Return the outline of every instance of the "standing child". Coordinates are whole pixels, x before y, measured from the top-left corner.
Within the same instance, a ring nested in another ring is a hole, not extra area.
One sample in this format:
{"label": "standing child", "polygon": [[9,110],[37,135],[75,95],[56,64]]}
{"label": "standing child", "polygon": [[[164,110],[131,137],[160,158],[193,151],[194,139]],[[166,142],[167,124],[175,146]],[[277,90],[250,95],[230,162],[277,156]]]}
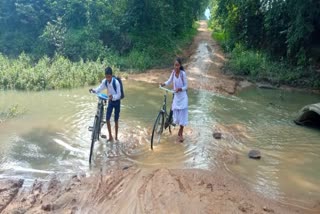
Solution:
{"label": "standing child", "polygon": [[[112,69],[108,66],[105,70],[105,79],[103,79],[100,85],[95,89],[89,89],[90,92],[98,93],[107,88],[109,100],[106,115],[107,126],[109,135],[109,137],[108,141],[113,141],[113,137],[111,132],[111,128],[110,119],[112,114],[113,108],[115,111],[114,110],[115,131],[115,140],[118,141],[118,123],[120,115],[120,109],[121,101],[120,103],[121,97],[121,91],[120,84],[118,80],[112,76]],[[114,83],[113,81],[115,81],[115,85]]]}
{"label": "standing child", "polygon": [[161,86],[166,86],[172,83],[173,83],[173,89],[175,92],[172,105],[173,117],[173,122],[176,124],[180,125],[180,127],[178,133],[178,141],[180,142],[184,142],[183,133],[184,126],[186,126],[188,122],[188,101],[187,88],[188,88],[186,72],[185,72],[181,62],[181,58],[177,58],[174,63],[174,68],[169,78],[166,82],[162,83],[161,82]]}

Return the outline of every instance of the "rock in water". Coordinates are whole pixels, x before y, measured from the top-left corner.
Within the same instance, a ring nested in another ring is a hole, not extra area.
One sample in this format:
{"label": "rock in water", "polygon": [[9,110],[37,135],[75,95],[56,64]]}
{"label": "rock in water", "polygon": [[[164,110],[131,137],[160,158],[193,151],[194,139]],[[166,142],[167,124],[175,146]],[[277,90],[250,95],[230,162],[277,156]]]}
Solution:
{"label": "rock in water", "polygon": [[261,157],[261,152],[258,150],[251,150],[250,152],[249,150],[248,156],[249,158],[256,159],[260,159]]}
{"label": "rock in water", "polygon": [[216,133],[213,133],[213,137],[216,139],[221,139],[222,134],[218,132],[214,132]]}

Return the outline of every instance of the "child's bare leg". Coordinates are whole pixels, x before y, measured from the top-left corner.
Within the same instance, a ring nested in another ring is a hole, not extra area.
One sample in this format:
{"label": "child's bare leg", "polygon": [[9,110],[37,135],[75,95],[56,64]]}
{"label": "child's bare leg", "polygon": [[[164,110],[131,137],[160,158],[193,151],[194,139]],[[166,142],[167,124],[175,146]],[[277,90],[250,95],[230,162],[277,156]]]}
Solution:
{"label": "child's bare leg", "polygon": [[183,140],[183,130],[184,126],[180,125],[179,134],[180,138],[180,142],[183,142],[184,138]]}
{"label": "child's bare leg", "polygon": [[111,127],[110,120],[108,120],[107,123],[107,127],[109,135],[109,139],[106,141],[113,141],[113,137],[111,131]]}
{"label": "child's bare leg", "polygon": [[115,140],[118,141],[118,121],[116,121],[115,124]]}

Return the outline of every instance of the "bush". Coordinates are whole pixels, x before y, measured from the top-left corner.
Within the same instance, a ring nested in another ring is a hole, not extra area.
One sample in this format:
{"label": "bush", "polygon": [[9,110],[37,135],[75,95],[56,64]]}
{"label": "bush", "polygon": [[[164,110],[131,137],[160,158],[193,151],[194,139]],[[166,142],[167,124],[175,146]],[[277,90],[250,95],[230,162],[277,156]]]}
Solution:
{"label": "bush", "polygon": [[130,53],[124,60],[125,64],[126,67],[132,69],[144,70],[148,68],[152,65],[152,59],[149,54],[145,51],[132,50]]}
{"label": "bush", "polygon": [[226,67],[228,70],[238,75],[242,75],[246,76],[250,79],[256,81],[266,81],[270,83],[275,85],[279,85],[283,84],[295,87],[307,87],[316,89],[320,89],[320,73],[314,71],[313,67],[299,66],[292,66],[289,62],[283,61],[275,61],[268,57],[268,55],[258,51],[250,50],[245,49],[242,45],[237,44],[231,54],[231,59],[227,62]]}
{"label": "bush", "polygon": [[0,89],[32,90],[37,90],[35,91],[43,90],[62,89],[80,87],[98,84],[104,77],[104,68],[108,65],[112,65],[116,74],[119,70],[111,62],[106,59],[85,62],[81,60],[78,62],[73,62],[60,55],[55,55],[53,59],[45,56],[35,63],[26,54],[21,54],[17,60],[11,60],[0,54]]}
{"label": "bush", "polygon": [[263,55],[258,52],[251,51],[247,50],[245,50],[243,46],[237,44],[233,51],[232,50],[231,58],[229,62],[228,67],[236,73],[240,75],[250,75],[256,77],[260,74],[258,73],[263,73],[266,68],[265,61],[266,63],[266,56]]}

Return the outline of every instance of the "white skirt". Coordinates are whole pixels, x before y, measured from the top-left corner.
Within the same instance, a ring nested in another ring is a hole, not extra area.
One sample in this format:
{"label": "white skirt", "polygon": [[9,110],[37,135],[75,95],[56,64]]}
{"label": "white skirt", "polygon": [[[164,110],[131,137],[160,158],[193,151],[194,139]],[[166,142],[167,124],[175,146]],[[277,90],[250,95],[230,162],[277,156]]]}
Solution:
{"label": "white skirt", "polygon": [[177,109],[173,110],[173,122],[178,125],[185,126],[188,124],[188,108],[184,108],[186,109]]}

